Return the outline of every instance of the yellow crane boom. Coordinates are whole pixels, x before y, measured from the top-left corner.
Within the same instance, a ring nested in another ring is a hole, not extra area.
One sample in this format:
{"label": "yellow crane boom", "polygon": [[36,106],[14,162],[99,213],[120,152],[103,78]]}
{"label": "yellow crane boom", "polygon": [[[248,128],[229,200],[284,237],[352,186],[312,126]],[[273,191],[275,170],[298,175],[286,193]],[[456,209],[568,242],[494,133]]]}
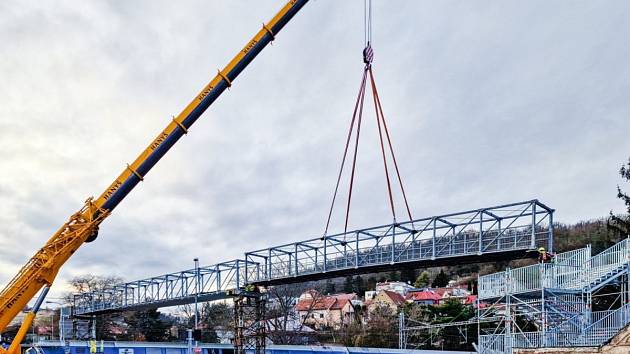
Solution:
{"label": "yellow crane boom", "polygon": [[39,306],[61,267],[84,242],[91,242],[97,237],[99,225],[124,198],[146,175],[149,171],[188,130],[201,115],[232,83],[247,65],[261,52],[264,47],[274,40],[275,36],[309,0],[290,0],[269,22],[265,24],[244,47],[201,91],[167,126],[136,159],[132,164],[128,165],[114,181],[97,199],[89,198],[81,209],[70,217],[47,242],[21,269],[18,273],[4,288],[0,294],[0,332],[2,332],[15,317],[43,287],[38,303],[24,321],[21,329],[10,348],[6,351],[0,347],[0,354],[15,353]]}

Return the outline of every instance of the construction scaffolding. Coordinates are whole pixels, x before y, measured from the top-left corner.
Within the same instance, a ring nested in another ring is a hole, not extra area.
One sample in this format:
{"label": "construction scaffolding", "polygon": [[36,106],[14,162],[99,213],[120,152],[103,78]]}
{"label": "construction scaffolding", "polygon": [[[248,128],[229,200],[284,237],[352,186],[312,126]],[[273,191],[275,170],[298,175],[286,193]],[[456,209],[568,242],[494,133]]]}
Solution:
{"label": "construction scaffolding", "polygon": [[[556,255],[550,263],[541,263],[479,277],[477,315],[479,336],[478,353],[511,353],[517,348],[600,346],[608,341],[630,322],[629,283],[628,269],[630,257],[630,239],[625,239],[593,257],[590,246]],[[481,325],[491,318],[498,319],[490,324]]]}

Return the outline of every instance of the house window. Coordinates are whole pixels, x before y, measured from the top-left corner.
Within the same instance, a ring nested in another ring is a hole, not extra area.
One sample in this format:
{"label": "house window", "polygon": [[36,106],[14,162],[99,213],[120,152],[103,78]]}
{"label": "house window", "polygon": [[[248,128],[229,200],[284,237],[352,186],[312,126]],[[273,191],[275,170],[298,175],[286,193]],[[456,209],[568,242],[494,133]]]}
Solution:
{"label": "house window", "polygon": [[320,314],[320,319],[323,319],[324,315],[322,314]]}

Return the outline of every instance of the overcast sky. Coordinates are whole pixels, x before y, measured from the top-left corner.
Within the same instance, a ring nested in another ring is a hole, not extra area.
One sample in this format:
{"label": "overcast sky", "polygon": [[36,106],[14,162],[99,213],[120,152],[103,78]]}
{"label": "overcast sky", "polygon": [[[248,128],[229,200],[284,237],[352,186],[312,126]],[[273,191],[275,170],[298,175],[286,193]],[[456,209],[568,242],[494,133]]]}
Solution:
{"label": "overcast sky", "polygon": [[[556,220],[567,223],[600,217],[623,209],[615,197],[619,166],[630,156],[630,61],[630,2],[621,1],[374,1],[374,71],[414,217],[420,217],[537,198],[557,210]],[[281,6],[281,1],[145,1],[0,1],[0,268],[0,284],[5,284],[19,268],[89,196],[97,196],[158,133]],[[205,265],[237,258],[245,251],[322,234],[362,69],[363,1],[312,0],[217,101],[101,227],[99,240],[82,248],[62,269],[52,295],[60,295],[68,278],[90,272],[132,280],[191,267],[195,256]],[[366,227],[391,221],[372,110],[367,109],[358,165],[350,227]],[[343,229],[341,207],[333,219],[332,231]]]}

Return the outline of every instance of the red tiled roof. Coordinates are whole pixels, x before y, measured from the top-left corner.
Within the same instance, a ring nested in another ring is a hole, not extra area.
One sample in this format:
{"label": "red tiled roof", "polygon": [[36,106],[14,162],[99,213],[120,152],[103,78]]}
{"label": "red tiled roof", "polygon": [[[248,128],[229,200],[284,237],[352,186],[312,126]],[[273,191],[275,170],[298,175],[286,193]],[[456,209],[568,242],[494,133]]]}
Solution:
{"label": "red tiled roof", "polygon": [[441,300],[441,296],[439,294],[432,290],[424,290],[422,291],[412,292],[408,293],[406,298],[407,300],[420,301],[432,300],[433,301],[439,301]]}
{"label": "red tiled roof", "polygon": [[301,300],[296,304],[295,309],[298,311],[321,310],[326,310],[330,309],[335,310],[339,310],[343,308],[353,298],[357,296],[354,294],[338,294],[336,295],[323,297],[314,299],[305,299]]}
{"label": "red tiled roof", "polygon": [[351,301],[348,299],[337,299],[331,308],[336,310],[337,309],[341,310],[347,303],[350,303],[351,305]]}
{"label": "red tiled roof", "polygon": [[383,290],[384,293],[397,305],[403,304],[405,302],[405,298],[401,295],[399,293],[387,290]]}
{"label": "red tiled roof", "polygon": [[445,293],[447,293],[449,289],[447,288],[437,288],[432,291],[436,292],[439,295],[443,297]]}
{"label": "red tiled roof", "polygon": [[[465,304],[467,305],[471,305],[476,306],[477,296],[478,295],[469,295],[466,297]],[[480,302],[479,305],[480,308],[484,308],[487,307],[487,304],[483,302]]]}
{"label": "red tiled roof", "polygon": [[322,310],[329,309],[333,305],[336,300],[333,298],[327,297],[316,299],[307,299],[301,300],[297,303],[295,307],[297,311]]}
{"label": "red tiled roof", "polygon": [[357,299],[357,295],[354,293],[347,294],[343,293],[339,293],[341,294],[337,294],[329,295],[329,296],[337,298],[339,300],[353,300]]}

